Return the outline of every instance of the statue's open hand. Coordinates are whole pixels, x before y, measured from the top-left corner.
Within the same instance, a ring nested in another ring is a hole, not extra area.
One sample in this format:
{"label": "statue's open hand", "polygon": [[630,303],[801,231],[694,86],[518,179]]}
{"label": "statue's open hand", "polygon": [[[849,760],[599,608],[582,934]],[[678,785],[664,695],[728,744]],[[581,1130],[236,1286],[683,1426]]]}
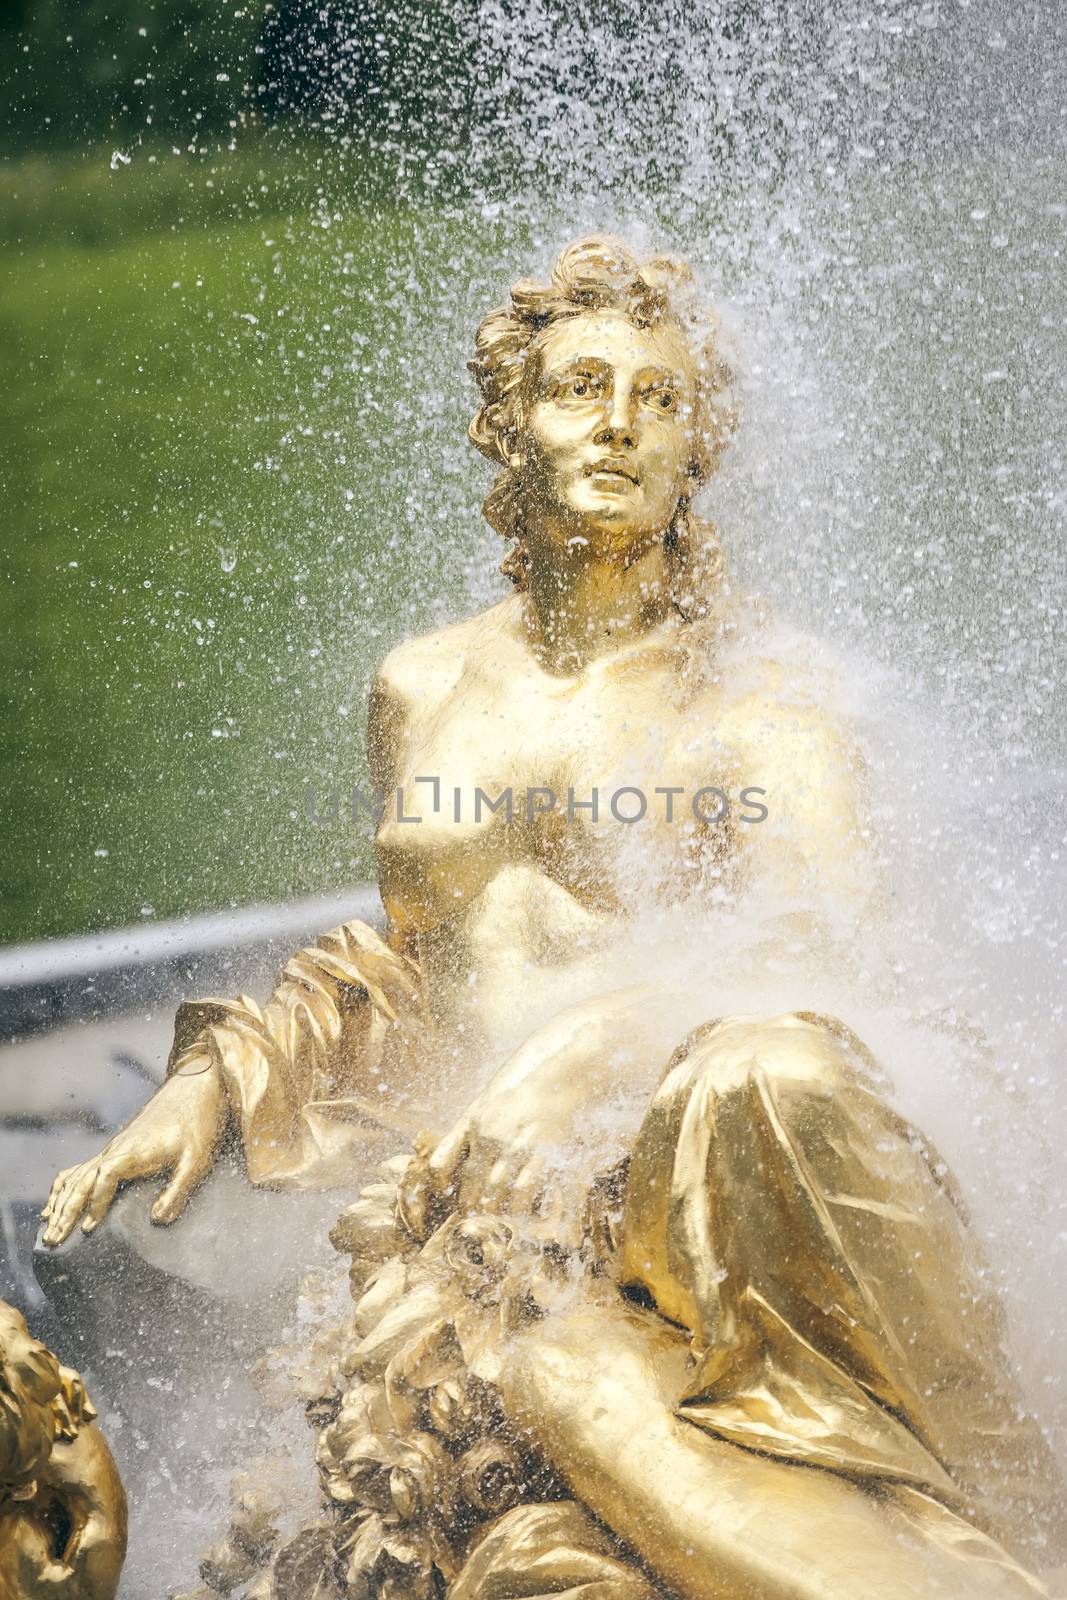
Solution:
{"label": "statue's open hand", "polygon": [[497,1215],[545,1215],[572,1176],[579,1188],[578,1171],[568,1171],[568,1154],[557,1122],[526,1104],[510,1104],[481,1095],[433,1152],[429,1165],[432,1184],[459,1213],[485,1212]]}
{"label": "statue's open hand", "polygon": [[190,1197],[214,1163],[225,1121],[225,1103],[222,1089],[214,1070],[172,1076],[132,1120],[108,1144],[98,1156],[58,1173],[42,1213],[45,1223],[43,1242],[50,1247],[63,1243],[80,1220],[83,1231],[89,1234],[103,1220],[120,1185],[130,1180],[164,1176],[169,1180],[151,1208],[152,1221],[163,1224],[173,1222],[183,1211]]}
{"label": "statue's open hand", "polygon": [[650,1088],[650,1062],[656,1059],[645,1036],[647,1002],[632,994],[611,996],[568,1011],[532,1036],[503,1066],[434,1151],[429,1163],[430,1180],[460,1212],[477,1211],[552,1219],[564,1233],[579,1231],[582,1202],[593,1176],[613,1165],[624,1151],[646,1105]]}

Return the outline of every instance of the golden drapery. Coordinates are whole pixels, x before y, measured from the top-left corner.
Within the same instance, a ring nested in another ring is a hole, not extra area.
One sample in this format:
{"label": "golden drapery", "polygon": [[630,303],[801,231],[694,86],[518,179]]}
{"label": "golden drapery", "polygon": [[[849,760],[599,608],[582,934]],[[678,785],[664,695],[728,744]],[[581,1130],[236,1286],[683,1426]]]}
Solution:
{"label": "golden drapery", "polygon": [[322,935],[315,946],[299,950],[286,964],[267,1005],[241,994],[236,1000],[209,998],[186,1002],[178,1008],[167,1074],[217,1070],[225,1090],[233,1127],[240,1139],[250,1182],[275,1187],[314,1188],[353,1183],[353,1158],[360,1148],[392,1152],[403,1134],[411,1138],[421,1125],[416,1115],[407,1116],[397,1096],[379,1093],[377,1068],[385,1052],[410,1049],[419,1031],[419,970],[403,956],[395,954],[371,926],[354,919]]}
{"label": "golden drapery", "polygon": [[929,1143],[887,1104],[888,1086],[862,1043],[836,1020],[797,1013],[767,1021],[729,1019],[707,1026],[686,1043],[654,1098],[631,1158],[623,1228],[623,1281],[646,1288],[661,1313],[690,1330],[697,1362],[680,1402],[682,1416],[718,1436],[768,1455],[879,1482],[912,1485],[1041,1561],[1063,1508],[1063,1487],[1046,1442],[1011,1379],[1003,1314],[948,1170]]}
{"label": "golden drapery", "polygon": [[[361,1393],[339,1403],[384,1416],[403,1387],[395,1328],[421,1348],[448,1324],[465,1353],[496,1341],[492,1362],[506,1413],[572,1498],[507,1506],[442,1573],[455,1600],[562,1593],[639,1600],[662,1584],[693,1600],[835,1600],[856,1595],[1018,1599],[1047,1593],[1033,1574],[1062,1563],[1063,1483],[1038,1425],[1025,1411],[1011,1376],[1001,1308],[948,1171],[925,1139],[889,1106],[889,1087],[863,1045],[837,1021],[799,1012],[775,1019],[725,1018],[697,1030],[673,1056],[626,1162],[622,1200],[597,1267],[600,1304],[528,1324],[512,1352],[489,1299],[447,1281],[456,1216],[404,1234],[412,1206],[387,1184],[355,1207],[345,1249],[381,1248],[356,1314],[360,1342],[341,1364]],[[347,924],[292,959],[269,1005],[202,1001],[180,1012],[173,1070],[220,1069],[254,1182],[306,1183],[342,1177],[358,1146],[402,1147],[406,1122],[372,1100],[354,1053],[417,1046],[418,973],[361,924]],[[358,1550],[406,1549],[403,1514],[390,1521],[345,1479],[351,1468],[328,1451],[327,1492]],[[656,1521],[672,1474],[685,1514]],[[387,1253],[403,1237],[403,1271]],[[382,1381],[384,1400],[365,1398]]]}

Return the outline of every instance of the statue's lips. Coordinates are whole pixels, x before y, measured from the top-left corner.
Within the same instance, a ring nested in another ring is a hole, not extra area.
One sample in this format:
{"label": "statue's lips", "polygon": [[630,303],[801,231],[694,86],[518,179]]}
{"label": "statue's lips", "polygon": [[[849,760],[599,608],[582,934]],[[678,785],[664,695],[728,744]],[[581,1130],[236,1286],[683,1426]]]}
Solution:
{"label": "statue's lips", "polygon": [[608,477],[617,481],[621,480],[636,485],[640,482],[639,476],[635,469],[627,463],[616,461],[603,461],[591,465],[586,470],[586,475],[592,477]]}

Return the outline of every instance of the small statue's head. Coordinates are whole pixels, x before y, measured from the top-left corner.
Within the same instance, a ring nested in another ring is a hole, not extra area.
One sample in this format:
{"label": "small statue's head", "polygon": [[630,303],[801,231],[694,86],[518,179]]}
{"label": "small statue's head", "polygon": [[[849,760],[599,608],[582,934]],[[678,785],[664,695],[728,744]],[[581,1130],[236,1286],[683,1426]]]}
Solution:
{"label": "small statue's head", "polygon": [[48,1349],[29,1334],[25,1321],[15,1308],[0,1300],[0,1501],[6,1494],[18,1500],[34,1493],[36,1478],[49,1459],[57,1429],[56,1402],[61,1392],[60,1367]]}
{"label": "small statue's head", "polygon": [[512,288],[510,306],[490,313],[478,329],[475,359],[470,363],[484,400],[469,429],[474,445],[503,468],[485,504],[486,517],[499,532],[519,542],[503,568],[518,584],[523,583],[535,529],[549,529],[553,537],[626,557],[659,537],[679,547],[690,538],[689,507],[694,494],[713,472],[734,425],[730,372],[719,347],[717,321],[697,297],[688,265],[664,256],[642,262],[616,239],[593,235],[563,250],[547,284],[522,280]]}

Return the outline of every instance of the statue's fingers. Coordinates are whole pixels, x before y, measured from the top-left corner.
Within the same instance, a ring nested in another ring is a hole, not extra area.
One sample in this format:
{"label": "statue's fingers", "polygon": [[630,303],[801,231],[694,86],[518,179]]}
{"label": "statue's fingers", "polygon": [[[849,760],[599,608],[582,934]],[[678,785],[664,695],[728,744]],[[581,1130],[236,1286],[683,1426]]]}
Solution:
{"label": "statue's fingers", "polygon": [[506,1156],[499,1156],[483,1173],[478,1189],[477,1205],[480,1209],[490,1212],[495,1212],[507,1209],[507,1203],[510,1193],[513,1174],[512,1165]]}
{"label": "statue's fingers", "polygon": [[454,1190],[457,1203],[462,1210],[493,1210],[496,1202],[496,1189],[494,1185],[492,1175],[502,1156],[499,1142],[476,1139],[471,1144],[454,1178]]}
{"label": "statue's fingers", "polygon": [[50,1221],[55,1222],[62,1212],[65,1200],[73,1188],[95,1164],[95,1159],[60,1172],[54,1181],[47,1204],[46,1211]]}
{"label": "statue's fingers", "polygon": [[528,1194],[528,1208],[551,1234],[556,1243],[568,1249],[578,1249],[582,1242],[584,1223],[582,1197],[573,1186],[562,1179],[559,1173],[548,1173],[543,1165],[536,1172],[523,1180],[524,1188]]}
{"label": "statue's fingers", "polygon": [[91,1233],[104,1218],[111,1205],[118,1187],[119,1181],[118,1171],[103,1160],[98,1165],[95,1179],[86,1202],[81,1226],[84,1233]]}
{"label": "statue's fingers", "polygon": [[96,1178],[98,1163],[93,1161],[76,1170],[75,1175],[65,1187],[57,1204],[53,1208],[49,1223],[43,1235],[43,1241],[46,1245],[53,1246],[63,1243],[72,1231],[82,1213]]}
{"label": "statue's fingers", "polygon": [[183,1153],[176,1165],[170,1181],[161,1192],[151,1209],[151,1218],[154,1223],[168,1225],[177,1219],[185,1209],[193,1193],[207,1172],[210,1163],[200,1151]]}
{"label": "statue's fingers", "polygon": [[59,1205],[63,1192],[73,1177],[80,1170],[80,1166],[61,1170],[54,1179],[50,1188],[49,1194],[41,1213],[42,1218],[48,1219]]}
{"label": "statue's fingers", "polygon": [[428,1162],[428,1169],[436,1184],[441,1188],[446,1188],[454,1182],[457,1174],[469,1157],[471,1144],[469,1126],[465,1120],[438,1142]]}
{"label": "statue's fingers", "polygon": [[525,1160],[520,1168],[514,1175],[512,1182],[512,1188],[516,1201],[521,1203],[523,1211],[538,1212],[545,1185],[546,1173],[544,1161],[538,1156],[534,1155]]}
{"label": "statue's fingers", "polygon": [[516,1199],[524,1202],[535,1195],[543,1182],[545,1167],[543,1158],[540,1152],[521,1151],[515,1153],[510,1163],[507,1179],[509,1189]]}
{"label": "statue's fingers", "polygon": [[490,1168],[483,1186],[481,1205],[484,1210],[523,1216],[531,1212],[533,1198],[539,1190],[543,1176],[543,1168],[537,1156],[522,1152],[508,1151],[500,1155]]}

